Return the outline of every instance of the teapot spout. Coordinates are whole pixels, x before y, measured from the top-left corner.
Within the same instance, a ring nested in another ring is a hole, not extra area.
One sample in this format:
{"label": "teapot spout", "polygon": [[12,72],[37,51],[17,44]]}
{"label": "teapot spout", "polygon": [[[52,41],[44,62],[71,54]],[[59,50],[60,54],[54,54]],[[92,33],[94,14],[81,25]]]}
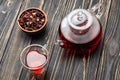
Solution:
{"label": "teapot spout", "polygon": [[63,46],[64,44],[62,40],[57,40],[55,43],[55,45]]}

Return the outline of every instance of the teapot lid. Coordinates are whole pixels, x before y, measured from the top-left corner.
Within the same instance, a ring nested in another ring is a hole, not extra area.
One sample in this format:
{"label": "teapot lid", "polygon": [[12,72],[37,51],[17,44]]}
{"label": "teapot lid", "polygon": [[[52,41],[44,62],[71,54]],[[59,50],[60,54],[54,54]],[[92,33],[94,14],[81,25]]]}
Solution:
{"label": "teapot lid", "polygon": [[77,9],[73,11],[68,15],[68,22],[72,31],[79,34],[83,34],[83,33],[87,32],[93,23],[93,18],[91,14],[91,13],[84,9]]}

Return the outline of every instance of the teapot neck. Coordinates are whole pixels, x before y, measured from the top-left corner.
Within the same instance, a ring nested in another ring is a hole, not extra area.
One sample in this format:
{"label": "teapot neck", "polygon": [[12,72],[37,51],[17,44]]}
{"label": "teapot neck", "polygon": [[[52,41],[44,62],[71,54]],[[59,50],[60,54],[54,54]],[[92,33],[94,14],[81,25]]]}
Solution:
{"label": "teapot neck", "polygon": [[87,10],[81,9],[77,9],[73,11],[68,15],[68,22],[70,26],[71,31],[77,34],[83,34],[87,32],[91,26],[93,22],[93,18],[91,14],[91,12],[90,14]]}

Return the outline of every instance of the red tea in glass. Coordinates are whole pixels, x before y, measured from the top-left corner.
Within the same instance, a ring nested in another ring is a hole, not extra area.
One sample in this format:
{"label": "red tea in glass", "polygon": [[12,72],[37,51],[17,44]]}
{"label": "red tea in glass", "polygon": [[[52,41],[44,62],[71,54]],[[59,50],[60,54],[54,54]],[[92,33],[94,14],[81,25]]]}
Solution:
{"label": "red tea in glass", "polygon": [[[32,51],[28,52],[27,56],[26,57],[26,65],[29,67],[34,69],[35,70],[32,70],[34,74],[37,74],[42,73],[43,70],[42,65],[44,65],[45,64],[47,60],[47,56],[44,54],[42,54],[42,52],[34,50],[35,51]],[[36,68],[37,69],[35,69],[35,68]]]}

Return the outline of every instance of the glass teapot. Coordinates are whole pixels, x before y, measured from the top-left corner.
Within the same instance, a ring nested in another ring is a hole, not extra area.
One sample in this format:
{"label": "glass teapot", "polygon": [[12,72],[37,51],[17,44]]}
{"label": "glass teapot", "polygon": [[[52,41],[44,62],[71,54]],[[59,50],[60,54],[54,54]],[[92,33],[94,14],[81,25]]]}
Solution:
{"label": "glass teapot", "polygon": [[[79,51],[79,53],[83,54],[90,53],[96,49],[101,40],[102,32],[102,28],[99,20],[103,13],[104,12],[102,8],[103,4],[101,3],[99,3],[97,4],[91,8],[87,10],[83,9],[76,9],[71,12],[65,17],[63,19],[61,22],[59,29],[59,40],[57,40],[56,44],[61,46],[62,47],[70,50],[74,50]],[[99,13],[94,13],[97,11],[95,10],[99,10],[97,12]]]}

